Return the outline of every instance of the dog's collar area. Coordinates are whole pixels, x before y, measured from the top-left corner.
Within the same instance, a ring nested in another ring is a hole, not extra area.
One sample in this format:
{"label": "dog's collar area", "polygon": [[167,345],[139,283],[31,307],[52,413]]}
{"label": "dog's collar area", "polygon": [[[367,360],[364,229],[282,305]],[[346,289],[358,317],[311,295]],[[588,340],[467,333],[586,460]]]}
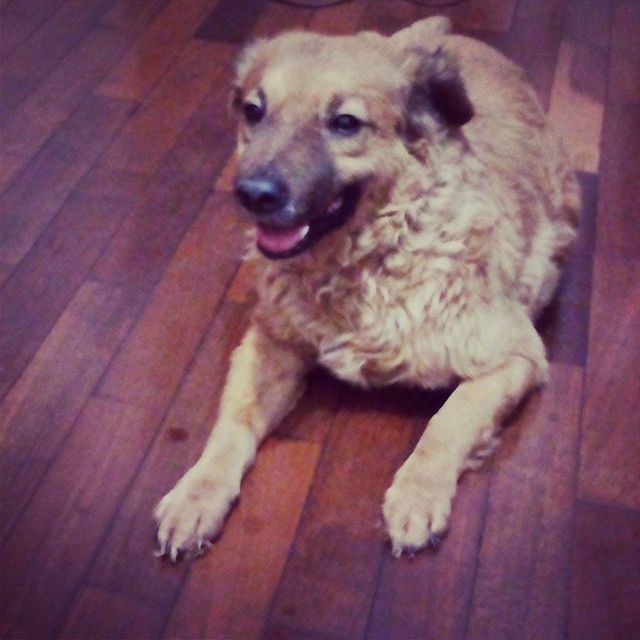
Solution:
{"label": "dog's collar area", "polygon": [[263,255],[272,260],[290,258],[301,254],[312,246],[328,233],[340,227],[355,213],[360,195],[360,185],[352,184],[343,189],[322,213],[310,216],[303,222],[287,228],[278,228],[257,222],[257,246]]}

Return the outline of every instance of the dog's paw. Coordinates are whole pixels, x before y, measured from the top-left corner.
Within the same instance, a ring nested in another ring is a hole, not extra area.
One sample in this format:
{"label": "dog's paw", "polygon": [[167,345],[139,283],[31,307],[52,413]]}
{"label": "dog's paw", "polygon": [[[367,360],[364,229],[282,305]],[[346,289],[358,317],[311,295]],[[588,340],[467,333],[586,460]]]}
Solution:
{"label": "dog's paw", "polygon": [[157,557],[167,557],[175,562],[179,558],[192,558],[203,554],[211,545],[211,540],[220,532],[226,516],[239,491],[239,487],[232,487],[220,479],[210,470],[203,470],[193,467],[176,485],[173,489],[162,498],[154,510],[154,516],[158,524],[157,539],[160,547],[156,553]]}
{"label": "dog's paw", "polygon": [[404,553],[410,555],[429,544],[434,548],[439,547],[440,540],[446,531],[457,480],[449,474],[438,474],[433,471],[413,470],[406,465],[397,473],[392,485],[386,492],[383,507],[383,512],[387,529],[392,545],[392,552],[395,557],[399,557]]}

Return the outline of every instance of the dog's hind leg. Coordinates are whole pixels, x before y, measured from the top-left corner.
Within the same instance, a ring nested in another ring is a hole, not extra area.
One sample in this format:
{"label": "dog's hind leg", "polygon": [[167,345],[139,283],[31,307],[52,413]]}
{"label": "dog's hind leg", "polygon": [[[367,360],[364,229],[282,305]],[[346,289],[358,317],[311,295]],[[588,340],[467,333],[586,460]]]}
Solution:
{"label": "dog's hind leg", "polygon": [[158,525],[159,554],[176,560],[181,553],[196,555],[208,547],[211,539],[219,533],[229,509],[239,494],[242,477],[254,460],[258,445],[269,432],[293,406],[303,392],[306,363],[299,354],[273,341],[257,326],[252,326],[234,353],[220,404],[219,415],[203,453],[195,464],[157,505],[155,515]]}
{"label": "dog's hind leg", "polygon": [[475,451],[491,445],[498,425],[507,412],[517,405],[527,392],[543,380],[545,373],[539,362],[519,355],[514,356],[496,370],[461,383],[430,422],[413,453],[396,473],[393,483],[386,493],[383,510],[394,556],[399,556],[404,552],[411,553],[430,542],[435,546],[446,529],[458,478],[464,469],[470,466],[469,462]]}

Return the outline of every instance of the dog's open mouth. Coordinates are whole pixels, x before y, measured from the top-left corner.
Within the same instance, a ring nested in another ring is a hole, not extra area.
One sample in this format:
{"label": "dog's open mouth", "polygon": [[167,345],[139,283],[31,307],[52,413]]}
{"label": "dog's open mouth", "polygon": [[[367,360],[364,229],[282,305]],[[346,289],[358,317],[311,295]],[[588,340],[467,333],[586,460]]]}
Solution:
{"label": "dog's open mouth", "polygon": [[267,257],[271,259],[281,259],[293,257],[303,252],[312,246],[325,235],[331,231],[343,225],[355,212],[360,195],[360,187],[356,184],[351,184],[344,189],[329,205],[323,212],[310,214],[298,224],[285,228],[271,226],[257,222],[257,245],[260,251]]}

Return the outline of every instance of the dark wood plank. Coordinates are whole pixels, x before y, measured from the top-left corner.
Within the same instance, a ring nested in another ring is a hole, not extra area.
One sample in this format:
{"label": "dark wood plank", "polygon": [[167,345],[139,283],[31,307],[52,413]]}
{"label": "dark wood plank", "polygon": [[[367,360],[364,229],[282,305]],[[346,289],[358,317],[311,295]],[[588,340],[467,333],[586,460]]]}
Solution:
{"label": "dark wood plank", "polygon": [[637,549],[640,536],[640,513],[580,500],[577,505],[571,578],[571,603],[567,638],[571,640],[599,640],[637,637],[640,629],[640,609],[637,605],[640,597],[640,554]]}
{"label": "dark wood plank", "polygon": [[572,157],[575,169],[597,173],[599,165],[601,132],[607,83],[612,15],[612,3],[606,0],[568,0],[562,39],[550,100],[549,115]]}
{"label": "dark wood plank", "polygon": [[609,106],[605,111],[602,139],[600,174],[601,185],[598,205],[597,250],[601,255],[610,254],[617,254],[640,257],[640,218],[638,206],[640,199],[640,107],[628,108]]}
{"label": "dark wood plank", "polygon": [[563,271],[557,295],[538,321],[538,327],[542,334],[548,353],[549,360],[585,367],[587,357],[592,274],[596,237],[596,222],[598,183],[597,176],[580,172],[578,176],[582,192],[582,209],[577,239]]}
{"label": "dark wood plank", "polygon": [[616,0],[613,26],[608,98],[611,103],[622,106],[640,106],[640,48],[637,44],[640,40],[640,6],[634,0]]}
{"label": "dark wood plank", "polygon": [[331,35],[348,35],[358,31],[361,24],[368,5],[367,0],[352,0],[352,1],[327,7],[316,11],[308,25],[310,30],[316,32]]}
{"label": "dark wood plank", "polygon": [[417,4],[408,2],[379,2],[376,0],[369,0],[367,9],[360,24],[360,28],[364,30],[372,30],[377,31],[385,35],[389,35],[410,24],[420,16],[419,8]]}
{"label": "dark wood plank", "polygon": [[5,544],[0,563],[0,569],[4,578],[0,586],[1,601],[0,634],[4,637],[52,637],[60,624],[86,570],[101,541],[106,527],[116,511],[157,428],[159,418],[151,411],[104,399],[90,399],[62,451]]}
{"label": "dark wood plank", "polygon": [[3,110],[0,114],[2,120],[8,114],[40,83],[65,55],[82,37],[98,17],[108,8],[109,0],[68,0],[32,36],[0,62],[0,82]]}
{"label": "dark wood plank", "polygon": [[211,429],[211,421],[216,417],[218,400],[225,377],[231,352],[239,343],[247,325],[244,307],[226,303],[211,324],[199,350],[172,403],[156,440],[122,505],[118,515],[101,546],[100,551],[88,576],[87,585],[100,587],[146,602],[157,603],[165,613],[171,610],[181,589],[187,568],[185,564],[172,565],[153,558],[154,540],[153,509],[158,501],[199,457]]}
{"label": "dark wood plank", "polygon": [[102,95],[140,101],[144,100],[151,89],[171,65],[176,57],[192,36],[203,18],[216,0],[193,0],[186,2],[179,0],[173,0],[154,20],[98,87],[97,92]]}
{"label": "dark wood plank", "polygon": [[0,407],[0,495],[0,540],[4,539],[15,523],[71,429],[76,418],[132,322],[126,299],[118,290],[110,290],[97,283],[87,282],[81,287]]}
{"label": "dark wood plank", "polygon": [[156,283],[175,249],[203,205],[235,141],[235,132],[227,118],[227,99],[231,68],[225,65],[220,71],[219,79],[201,101],[173,145],[159,161],[155,174],[147,178],[138,173],[116,170],[104,164],[96,168],[78,188],[89,193],[116,193],[139,202],[135,215],[126,222],[94,269],[94,274],[99,280],[127,289],[133,298],[144,297]]}
{"label": "dark wood plank", "polygon": [[410,445],[427,420],[415,416],[433,412],[433,395],[397,390],[369,394],[353,390],[334,419],[293,547],[274,601],[264,634],[266,638],[310,637],[354,638],[363,636],[376,584],[382,556],[389,553],[381,520],[380,502],[395,472],[409,452]]}
{"label": "dark wood plank", "polygon": [[106,152],[105,163],[114,168],[142,173],[152,173],[160,159],[173,144],[179,133],[209,89],[220,80],[222,72],[234,50],[217,44],[194,40],[187,45],[175,62],[142,105],[141,109],[132,117],[118,137]]}
{"label": "dark wood plank", "polygon": [[111,366],[98,391],[100,395],[130,401],[143,406],[167,406],[195,351],[239,264],[239,250],[244,229],[234,209],[230,207],[226,196],[214,194],[208,201],[182,242],[139,322]]}
{"label": "dark wood plank", "polygon": [[43,22],[62,6],[63,0],[34,0],[30,2],[23,0],[6,0],[0,4],[0,56],[5,57],[19,44],[39,28]]}
{"label": "dark wood plank", "polygon": [[551,369],[551,379],[546,389],[528,402],[524,411],[514,424],[506,430],[503,443],[497,453],[492,473],[487,514],[483,532],[469,626],[465,637],[470,639],[563,638],[569,598],[567,577],[570,564],[570,546],[577,471],[580,405],[582,397],[582,368],[555,363]]}
{"label": "dark wood plank", "polygon": [[470,0],[469,5],[469,10],[464,20],[463,27],[468,30],[478,29],[488,31],[507,32],[511,26],[517,2],[516,0]]}
{"label": "dark wood plank", "polygon": [[196,32],[195,37],[219,42],[238,44],[244,41],[252,32],[254,26],[260,15],[264,10],[267,4],[267,0],[219,0],[213,10],[202,23]]}
{"label": "dark wood plank", "polygon": [[22,169],[60,124],[64,122],[81,101],[102,78],[131,40],[131,35],[109,29],[99,28],[90,30],[80,43],[61,61],[59,65],[14,112],[3,127],[3,144],[0,150],[0,187],[7,184]]}
{"label": "dark wood plank", "polygon": [[5,214],[0,217],[0,261],[10,264],[16,264],[23,258],[69,196],[82,177],[94,163],[113,135],[129,116],[135,105],[131,102],[91,96],[84,100],[69,118],[47,142],[23,171],[0,197],[0,210]]}
{"label": "dark wood plank", "polygon": [[505,34],[497,34],[490,41],[515,62],[525,69],[545,108],[548,108],[551,89],[553,82],[559,45],[562,37],[564,12],[567,0],[551,0],[541,3],[536,0],[519,0],[512,21],[510,30]]}
{"label": "dark wood plank", "polygon": [[640,410],[640,383],[638,377],[640,366],[640,312],[638,304],[640,289],[638,278],[640,260],[600,253],[596,258],[590,332],[589,355],[586,376],[586,390],[583,417],[583,434],[581,451],[580,494],[606,501],[624,504],[636,508],[640,507],[640,487],[638,483],[638,460],[640,456],[640,443],[637,436]]}
{"label": "dark wood plank", "polygon": [[190,571],[168,626],[163,636],[173,638],[195,637],[208,638],[240,638],[248,640],[259,637],[273,592],[277,586],[315,470],[319,452],[319,445],[298,441],[270,439],[259,452],[256,465],[243,484],[241,503],[228,520],[221,537],[195,570]]}
{"label": "dark wood plank", "polygon": [[270,37],[286,30],[306,28],[309,22],[316,13],[315,9],[302,7],[294,7],[283,4],[277,2],[269,1],[261,12],[256,22],[251,31],[251,38],[266,37]]}
{"label": "dark wood plank", "polygon": [[127,204],[111,199],[101,199],[82,196],[72,196],[56,216],[28,255],[13,272],[0,291],[0,359],[3,365],[0,371],[0,398],[10,388],[82,283],[90,268],[128,212]]}
{"label": "dark wood plank", "polygon": [[101,17],[101,24],[125,31],[142,32],[148,25],[168,4],[169,0],[115,0],[110,9]]}
{"label": "dark wood plank", "polygon": [[165,614],[152,604],[133,599],[95,587],[82,587],[62,628],[56,637],[73,639],[84,638],[111,640],[115,638],[122,640],[126,639],[155,638],[159,637],[162,631],[162,624]]}
{"label": "dark wood plank", "polygon": [[425,551],[412,558],[394,559],[388,555],[384,556],[382,568],[372,607],[366,635],[368,639],[462,640],[465,636],[477,567],[477,556],[481,541],[483,519],[486,505],[491,468],[465,475],[459,484],[451,517],[451,529],[438,552]]}

